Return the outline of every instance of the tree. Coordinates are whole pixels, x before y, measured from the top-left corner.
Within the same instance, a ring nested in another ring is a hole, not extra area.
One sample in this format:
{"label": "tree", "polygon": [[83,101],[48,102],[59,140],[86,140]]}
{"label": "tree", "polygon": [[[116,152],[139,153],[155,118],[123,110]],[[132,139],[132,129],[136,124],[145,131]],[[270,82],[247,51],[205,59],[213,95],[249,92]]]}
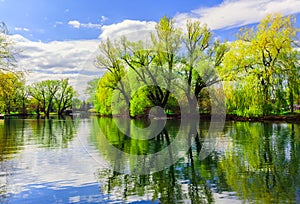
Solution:
{"label": "tree", "polygon": [[125,67],[124,64],[121,59],[120,47],[118,42],[111,42],[109,38],[105,41],[100,43],[99,48],[101,52],[101,53],[97,58],[97,59],[96,63],[98,67],[103,67],[108,71],[111,73],[110,78],[112,79],[110,83],[105,85],[109,88],[112,88],[118,90],[124,98],[124,99],[126,103],[126,108],[130,108],[130,91],[127,86],[126,81],[124,84],[124,77],[126,73]]}
{"label": "tree", "polygon": [[188,99],[189,104],[191,108],[196,108],[192,101],[198,101],[202,99],[200,94],[203,88],[211,86],[216,83],[217,83],[221,80],[216,73],[215,69],[220,66],[223,60],[225,54],[227,50],[227,46],[224,42],[223,44],[218,41],[212,42],[212,34],[206,25],[201,25],[200,21],[187,21],[186,27],[187,31],[183,38],[183,42],[185,50],[184,56],[182,58],[183,69],[185,81],[187,81],[188,87],[185,91]]}
{"label": "tree", "polygon": [[163,108],[166,106],[170,95],[170,91],[172,84],[173,86],[172,80],[174,80],[174,74],[176,69],[175,65],[177,61],[176,56],[178,54],[181,44],[181,33],[180,29],[175,28],[173,19],[169,19],[165,15],[158,23],[156,27],[156,33],[151,35],[152,42],[156,53],[156,56],[153,61],[154,65],[159,69],[160,73],[165,79],[166,86],[166,90],[161,90],[159,88],[159,84],[155,87],[152,88],[159,89],[159,92],[160,97],[154,97],[160,99],[153,105],[158,105]]}
{"label": "tree", "polygon": [[13,69],[16,65],[15,63],[16,61],[14,55],[13,41],[12,43],[8,38],[8,31],[6,26],[5,23],[1,22],[0,23],[0,70],[5,71],[13,71]]}
{"label": "tree", "polygon": [[94,79],[88,82],[88,86],[87,87],[86,92],[89,96],[88,101],[92,104],[94,105],[95,104],[96,96],[97,87],[99,82],[99,79],[97,78]]}
{"label": "tree", "polygon": [[69,79],[63,79],[59,81],[59,85],[60,84],[58,89],[54,95],[54,97],[55,103],[57,107],[57,111],[58,115],[63,115],[64,111],[68,108],[71,108],[72,106],[73,98],[76,94],[76,93],[72,86],[69,85]]}
{"label": "tree", "polygon": [[[179,100],[187,100],[174,97],[179,93],[186,94],[188,98],[188,103],[193,107],[189,110],[192,114],[197,106],[196,101],[201,98],[200,92],[204,88],[212,85],[220,81],[215,71],[216,67],[220,66],[227,48],[226,44],[223,44],[218,41],[212,42],[211,37],[212,35],[206,26],[201,26],[199,22],[187,22],[187,34],[183,34],[182,30],[174,27],[174,20],[165,16],[156,25],[155,32],[151,34],[151,41],[128,41],[124,36],[120,40],[113,43],[108,40],[100,44],[100,50],[104,53],[97,58],[98,64],[105,67],[111,74],[104,77],[110,78],[110,83],[101,83],[101,87],[106,86],[111,90],[119,90],[125,99],[127,105],[130,109],[131,116],[138,114],[146,113],[153,106],[158,106],[164,109],[170,109],[174,112],[178,111]],[[108,93],[97,93],[103,96]],[[111,96],[105,98],[114,100]],[[187,83],[190,86],[182,86]],[[131,102],[135,102],[132,108]],[[140,109],[137,111],[133,110],[136,108]],[[98,96],[97,100],[101,99]],[[142,105],[139,103],[146,103]],[[194,104],[191,104],[193,100]]]}
{"label": "tree", "polygon": [[17,103],[18,97],[18,91],[24,87],[24,83],[22,80],[22,74],[20,73],[15,73],[0,71],[0,94],[1,108],[6,114],[10,114],[10,113],[14,107],[15,108]]}
{"label": "tree", "polygon": [[112,83],[114,79],[114,77],[111,72],[106,72],[99,81],[97,87],[97,89],[95,97],[96,99],[95,104],[95,108],[98,113],[100,113],[100,115],[111,115],[112,113],[111,106],[111,102],[112,92],[114,88],[114,86],[112,86]]}
{"label": "tree", "polygon": [[[169,100],[171,95],[170,89],[174,87],[174,79],[177,73],[175,64],[178,60],[176,57],[179,51],[181,43],[181,33],[180,29],[175,28],[173,20],[168,18],[165,15],[158,23],[156,27],[155,33],[152,33],[151,38],[151,42],[139,41],[135,42],[131,42],[124,38],[121,39],[122,49],[122,58],[128,67],[130,79],[130,83],[132,95],[131,96],[134,103],[133,107],[131,107],[131,111],[132,115],[145,113],[150,106],[159,106],[163,108],[170,107]],[[137,90],[142,87],[143,90]],[[136,93],[132,93],[135,89]],[[138,110],[133,110],[137,108]]]}
{"label": "tree", "polygon": [[40,105],[41,105],[45,116],[49,116],[50,114],[50,112],[53,107],[53,103],[54,97],[59,88],[60,85],[59,80],[45,80],[43,81],[34,83],[31,88],[30,91],[30,95],[40,102],[39,106]]}
{"label": "tree", "polygon": [[30,88],[30,95],[38,101],[37,108],[39,109],[41,108],[46,116],[49,116],[50,112],[56,108],[59,115],[62,115],[64,111],[72,106],[72,102],[74,95],[75,97],[75,92],[72,86],[69,85],[68,79],[63,79],[61,80],[46,80],[39,82],[34,83]]}
{"label": "tree", "polygon": [[236,98],[242,103],[236,103],[236,110],[243,114],[248,110],[253,109],[247,114],[254,115],[268,115],[274,110],[283,111],[286,101],[286,83],[291,73],[295,73],[291,65],[297,61],[297,57],[293,57],[292,52],[294,52],[294,44],[297,33],[295,26],[295,20],[292,16],[284,17],[278,14],[273,15],[269,15],[261,21],[257,27],[249,29],[244,27],[237,36],[238,39],[230,44],[230,50],[225,54],[224,67],[219,69],[219,73],[227,80],[231,81],[228,85],[233,87],[233,89],[240,90],[240,96]]}

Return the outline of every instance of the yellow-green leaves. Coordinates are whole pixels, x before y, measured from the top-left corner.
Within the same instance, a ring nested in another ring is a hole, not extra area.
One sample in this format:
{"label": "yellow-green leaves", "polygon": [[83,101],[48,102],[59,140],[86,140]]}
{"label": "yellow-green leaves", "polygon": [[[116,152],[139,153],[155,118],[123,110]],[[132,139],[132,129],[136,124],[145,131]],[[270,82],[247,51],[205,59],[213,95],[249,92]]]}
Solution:
{"label": "yellow-green leaves", "polygon": [[[250,115],[271,114],[274,110],[281,111],[288,109],[284,105],[286,100],[284,92],[286,92],[286,85],[289,79],[291,66],[286,62],[292,60],[296,64],[297,57],[291,58],[291,53],[294,52],[293,42],[295,39],[297,31],[294,24],[294,18],[290,17],[284,17],[278,14],[270,15],[263,19],[257,27],[249,29],[245,28],[237,35],[238,39],[230,44],[230,50],[225,55],[223,66],[218,70],[223,79],[236,82],[230,84],[235,89],[239,89],[245,100],[238,99],[243,102],[248,104],[241,104],[236,107],[236,111],[240,112],[243,116],[247,111]],[[249,98],[252,98],[252,93],[255,93],[260,100],[253,103],[253,100],[249,101]],[[241,83],[241,87],[236,85]],[[255,110],[255,112],[248,111]]]}

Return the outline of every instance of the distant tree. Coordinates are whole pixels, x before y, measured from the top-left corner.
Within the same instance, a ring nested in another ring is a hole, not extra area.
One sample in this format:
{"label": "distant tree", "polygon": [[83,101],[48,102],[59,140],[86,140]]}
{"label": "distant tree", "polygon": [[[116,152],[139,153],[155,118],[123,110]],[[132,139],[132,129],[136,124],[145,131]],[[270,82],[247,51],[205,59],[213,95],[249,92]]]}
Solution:
{"label": "distant tree", "polygon": [[97,88],[99,81],[99,79],[97,78],[95,79],[94,79],[88,82],[88,87],[87,85],[86,93],[89,95],[88,102],[94,105],[95,104],[96,96]]}
{"label": "distant tree", "polygon": [[42,109],[45,115],[45,116],[49,116],[51,109],[52,108],[54,104],[53,103],[54,97],[60,86],[59,80],[44,80],[46,81],[37,82],[32,85],[30,89],[30,95],[40,102]]}
{"label": "distant tree", "polygon": [[37,106],[41,109],[42,109],[45,115],[49,117],[50,111],[53,111],[56,107],[56,110],[59,115],[62,115],[64,111],[68,108],[72,107],[73,98],[76,94],[76,93],[72,86],[69,85],[69,80],[67,79],[64,79],[60,80],[47,80],[39,82],[34,83],[30,88],[30,95],[38,101],[38,102]]}
{"label": "distant tree", "polygon": [[58,115],[63,115],[64,111],[68,108],[72,108],[73,98],[76,94],[76,93],[72,86],[69,85],[69,79],[63,79],[59,81],[59,87],[54,96],[55,103],[57,107],[57,111]]}

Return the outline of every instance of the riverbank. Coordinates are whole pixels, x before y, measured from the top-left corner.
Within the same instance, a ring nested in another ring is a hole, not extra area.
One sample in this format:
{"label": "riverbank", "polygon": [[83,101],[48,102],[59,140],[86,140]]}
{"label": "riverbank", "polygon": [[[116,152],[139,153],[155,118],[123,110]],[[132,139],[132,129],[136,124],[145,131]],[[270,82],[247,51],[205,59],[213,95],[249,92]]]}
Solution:
{"label": "riverbank", "polygon": [[[293,113],[295,114],[279,115],[271,115],[267,116],[251,117],[240,116],[233,114],[226,114],[226,116],[225,120],[228,121],[235,121],[256,122],[262,122],[266,121],[275,122],[287,122],[300,123],[300,113]],[[9,115],[0,115],[0,119],[3,119],[13,117],[39,117],[44,118],[45,116],[44,115],[28,114],[13,114]],[[200,120],[207,121],[211,120],[211,114],[207,113],[200,113]],[[167,115],[166,119],[180,119],[182,115],[178,114],[169,114],[171,115]],[[87,113],[83,114],[86,117],[92,116],[103,117],[111,117],[113,116],[111,115],[106,116],[100,115],[96,113]],[[131,117],[134,119],[147,119],[150,117],[147,115],[139,115],[141,116]],[[125,116],[121,115],[115,115],[112,117],[122,118],[126,117]],[[77,114],[71,114],[69,115],[64,115],[67,116],[73,116]],[[82,113],[79,113],[77,117],[82,116]],[[51,114],[51,116],[59,116],[56,114]],[[219,117],[221,120],[224,116],[223,115]],[[195,116],[189,116],[190,119],[194,117]],[[152,117],[154,119],[158,119],[160,118]]]}
{"label": "riverbank", "polygon": [[268,116],[254,117],[245,117],[233,115],[228,115],[226,116],[226,120],[247,121],[256,121],[260,122],[267,121],[277,122],[275,121],[282,122],[291,122],[300,123],[300,114],[296,114],[294,115],[272,115]]}

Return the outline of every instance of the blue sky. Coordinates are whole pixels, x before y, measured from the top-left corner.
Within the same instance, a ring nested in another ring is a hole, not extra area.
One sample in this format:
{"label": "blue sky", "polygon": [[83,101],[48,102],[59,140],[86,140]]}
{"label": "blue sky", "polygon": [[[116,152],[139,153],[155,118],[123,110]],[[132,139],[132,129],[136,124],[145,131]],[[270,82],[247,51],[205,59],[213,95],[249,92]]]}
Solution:
{"label": "blue sky", "polygon": [[[230,5],[233,13],[228,12],[223,14],[234,16],[233,12],[239,12],[239,10],[234,10],[234,3],[240,3],[241,11],[249,6],[249,10],[256,6],[258,9],[262,4],[267,9],[272,7],[270,1],[264,0],[250,0],[246,6],[241,3],[246,1],[232,0],[223,1],[221,0],[191,0],[187,1],[179,0],[158,0],[146,1],[130,0],[126,1],[116,0],[54,0],[50,1],[34,0],[0,0],[0,21],[4,21],[7,25],[11,34],[20,34],[30,40],[48,42],[56,40],[60,41],[64,40],[97,39],[102,32],[102,25],[109,25],[119,23],[127,19],[143,21],[157,21],[163,16],[175,17],[181,14],[192,14],[196,10],[202,9],[203,14],[211,9],[221,7],[230,11]],[[273,6],[274,12],[280,11],[280,6],[283,13],[298,13],[299,9],[291,8],[284,9],[280,4],[295,4],[300,1],[292,0],[274,0],[278,5]],[[232,34],[228,29],[221,29],[221,31],[216,31],[219,36],[228,36]],[[257,13],[249,13],[249,20]],[[80,27],[76,29],[78,22],[80,23]],[[204,15],[198,12],[198,16]],[[268,12],[273,12],[270,8]],[[226,20],[223,25],[226,26]],[[209,15],[213,18],[213,14]],[[229,5],[226,9],[226,4]],[[238,24],[234,27],[240,26]]]}
{"label": "blue sky", "polygon": [[[146,1],[130,0],[132,1],[110,0],[54,0],[50,1],[34,0],[2,0],[0,3],[0,20],[5,22],[9,26],[10,33],[14,34],[18,33],[31,40],[40,40],[46,42],[54,40],[87,39],[93,39],[98,37],[101,31],[101,25],[107,25],[120,22],[126,19],[148,21],[158,21],[162,16],[166,15],[172,17],[179,13],[188,12],[196,8],[212,6],[221,2],[216,0],[210,1],[204,1],[194,0],[184,1],[180,0]],[[67,23],[77,21],[86,24],[90,23],[90,27],[83,27],[80,29],[75,29]],[[94,25],[94,28],[90,28]]]}
{"label": "blue sky", "polygon": [[149,32],[153,32],[157,21],[165,15],[175,20],[175,26],[184,29],[187,19],[199,20],[213,30],[214,36],[222,39],[232,40],[235,33],[241,26],[255,25],[269,13],[280,13],[284,15],[295,15],[298,21],[296,26],[300,27],[300,0],[199,0],[159,0],[146,1],[130,0],[126,1],[116,0],[54,0],[50,1],[36,0],[0,0],[0,20],[6,23],[9,30],[10,36],[15,43],[15,47],[20,51],[17,57],[19,69],[27,70],[27,79],[29,83],[47,79],[70,78],[71,83],[77,84],[80,89],[84,89],[87,81],[102,75],[104,71],[97,69],[94,65],[94,61],[99,51],[98,46],[100,41],[107,38],[116,39],[124,35],[130,40],[143,40],[149,36]]}

